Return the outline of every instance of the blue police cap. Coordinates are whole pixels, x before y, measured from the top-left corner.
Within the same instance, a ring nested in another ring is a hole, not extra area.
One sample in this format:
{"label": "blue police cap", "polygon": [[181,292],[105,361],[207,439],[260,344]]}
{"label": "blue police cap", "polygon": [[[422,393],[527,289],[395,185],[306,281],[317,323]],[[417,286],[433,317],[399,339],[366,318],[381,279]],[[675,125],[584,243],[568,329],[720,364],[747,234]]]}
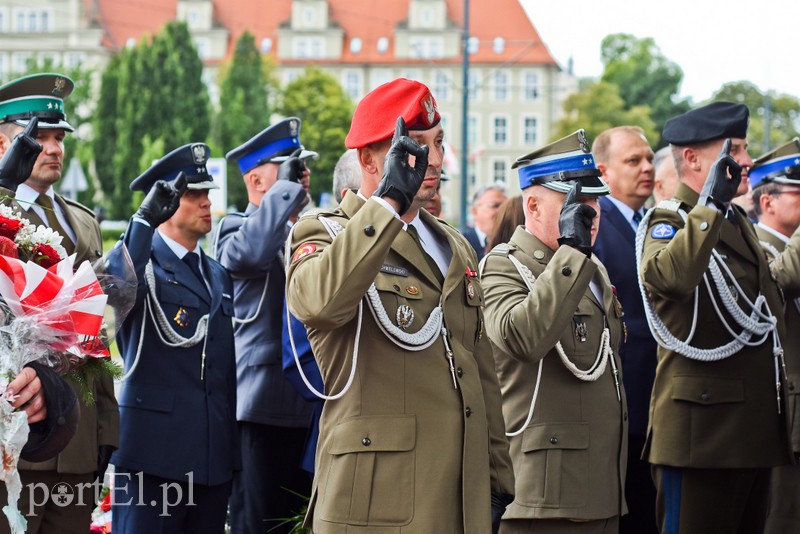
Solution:
{"label": "blue police cap", "polygon": [[689,146],[717,139],[732,138],[746,138],[749,120],[749,110],[744,104],[720,101],[697,108],[670,119],[665,123],[661,137],[670,144],[681,146]]}
{"label": "blue police cap", "polygon": [[208,172],[206,164],[210,155],[210,148],[204,143],[193,143],[179,147],[158,160],[148,169],[130,183],[130,190],[139,190],[147,192],[158,180],[171,181],[178,177],[179,173],[183,172],[187,181],[187,189],[216,189],[220,187],[214,183],[213,178]]}
{"label": "blue police cap", "polygon": [[307,150],[300,144],[299,135],[302,121],[296,117],[289,117],[265,129],[240,146],[226,153],[226,159],[236,162],[240,170],[244,174],[256,167],[266,163],[280,163],[284,161],[298,149],[302,149],[299,158],[304,159],[318,156],[316,152]]}
{"label": "blue police cap", "polygon": [[71,132],[75,130],[66,120],[64,100],[70,95],[74,87],[74,82],[68,77],[61,74],[45,73],[26,76],[9,82],[0,87],[0,122],[13,122],[21,126],[27,126],[29,118],[38,117],[38,129],[61,129]]}
{"label": "blue police cap", "polygon": [[601,179],[601,172],[597,169],[583,129],[579,130],[565,137],[518,158],[512,166],[512,169],[518,169],[521,190],[537,184],[558,192],[568,193],[575,181],[581,182],[581,195],[606,195],[610,193],[609,186]]}
{"label": "blue police cap", "polygon": [[800,185],[800,138],[796,137],[790,141],[759,157],[755,160],[753,166],[747,174],[753,188],[765,183]]}

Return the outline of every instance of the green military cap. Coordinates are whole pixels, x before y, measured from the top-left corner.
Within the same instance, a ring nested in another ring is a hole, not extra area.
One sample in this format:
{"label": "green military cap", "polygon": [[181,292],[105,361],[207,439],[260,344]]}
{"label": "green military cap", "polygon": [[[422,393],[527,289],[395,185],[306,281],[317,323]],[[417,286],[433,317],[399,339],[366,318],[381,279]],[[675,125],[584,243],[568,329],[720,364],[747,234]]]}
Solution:
{"label": "green military cap", "polygon": [[757,158],[748,174],[751,184],[754,188],[759,185],[772,182],[773,183],[800,185],[800,138],[796,137],[790,141]]}
{"label": "green military cap", "polygon": [[13,122],[21,126],[26,126],[30,117],[38,117],[38,129],[63,129],[71,132],[75,129],[67,122],[64,107],[64,101],[73,91],[74,83],[70,78],[61,74],[47,73],[31,75],[8,82],[0,87],[0,122]]}
{"label": "green military cap", "polygon": [[573,182],[578,181],[582,184],[581,193],[585,195],[606,195],[610,193],[608,186],[601,178],[601,173],[596,167],[584,130],[580,129],[565,137],[518,158],[511,167],[518,170],[521,190],[538,184],[558,192],[567,193],[572,188]]}

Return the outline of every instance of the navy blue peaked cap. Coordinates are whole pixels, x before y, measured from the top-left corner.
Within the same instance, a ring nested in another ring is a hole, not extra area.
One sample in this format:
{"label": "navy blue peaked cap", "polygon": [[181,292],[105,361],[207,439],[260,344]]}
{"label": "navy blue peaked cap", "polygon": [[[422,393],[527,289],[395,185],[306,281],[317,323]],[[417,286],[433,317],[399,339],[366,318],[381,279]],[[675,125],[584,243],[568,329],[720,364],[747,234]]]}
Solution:
{"label": "navy blue peaked cap", "polygon": [[204,143],[193,143],[179,147],[158,160],[148,169],[130,183],[130,190],[139,190],[147,192],[158,180],[171,181],[178,177],[179,173],[183,172],[187,181],[187,189],[216,189],[220,187],[214,183],[213,178],[208,172],[206,164],[210,155],[210,148]]}
{"label": "navy blue peaked cap", "polygon": [[316,152],[307,150],[300,144],[299,135],[302,121],[296,117],[289,117],[268,127],[240,146],[226,153],[226,159],[236,162],[240,170],[244,174],[256,167],[266,163],[280,163],[284,161],[299,148],[303,151],[298,156],[302,159],[318,156]]}

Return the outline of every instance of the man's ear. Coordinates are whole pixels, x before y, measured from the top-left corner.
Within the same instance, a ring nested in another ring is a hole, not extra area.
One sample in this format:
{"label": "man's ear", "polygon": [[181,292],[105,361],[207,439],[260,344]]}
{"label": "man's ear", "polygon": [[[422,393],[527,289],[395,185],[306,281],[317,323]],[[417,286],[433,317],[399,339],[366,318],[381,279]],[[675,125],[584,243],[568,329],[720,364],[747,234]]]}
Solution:
{"label": "man's ear", "polygon": [[605,177],[606,175],[607,166],[603,163],[596,163],[596,166],[598,170],[600,170],[602,176]]}
{"label": "man's ear", "polygon": [[357,156],[361,167],[370,174],[378,174],[378,165],[376,159],[376,152],[368,146],[357,149]]}
{"label": "man's ear", "polygon": [[0,132],[0,156],[1,158],[10,147],[12,140],[4,133]]}
{"label": "man's ear", "polygon": [[681,152],[684,162],[684,164],[695,171],[700,171],[702,166],[700,159],[698,150],[692,147],[684,147]]}

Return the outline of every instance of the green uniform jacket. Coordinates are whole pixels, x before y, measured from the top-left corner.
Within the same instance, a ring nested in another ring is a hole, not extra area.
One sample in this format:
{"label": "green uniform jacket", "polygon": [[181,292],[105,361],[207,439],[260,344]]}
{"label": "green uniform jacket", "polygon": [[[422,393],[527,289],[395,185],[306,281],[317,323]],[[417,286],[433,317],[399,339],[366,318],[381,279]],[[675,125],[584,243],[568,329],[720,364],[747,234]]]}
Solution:
{"label": "green uniform jacket", "polygon": [[305,216],[295,226],[291,244],[293,253],[287,281],[287,300],[291,312],[307,326],[310,340],[328,395],[339,393],[349,378],[357,324],[358,304],[374,280],[382,305],[393,324],[400,306],[410,306],[415,317],[405,332],[415,334],[444,295],[444,318],[454,353],[455,372],[451,374],[441,335],[426,349],[416,352],[400,349],[380,329],[365,303],[355,379],[349,391],[340,400],[326,401],[321,421],[314,485],[307,519],[315,533],[465,533],[484,534],[490,531],[490,488],[509,494],[513,492],[513,475],[503,428],[500,394],[489,342],[482,332],[482,291],[477,278],[477,263],[473,249],[456,231],[420,209],[420,216],[454,252],[443,290],[412,237],[403,231],[403,223],[377,202],[348,193],[338,210],[324,214],[346,228],[333,242],[318,218]]}
{"label": "green uniform jacket", "polygon": [[[592,520],[621,515],[627,511],[624,496],[627,450],[627,411],[621,374],[618,376],[621,398],[617,398],[613,367],[609,361],[603,374],[594,382],[579,380],[562,362],[554,347],[559,340],[572,363],[583,371],[591,368],[601,347],[601,335],[607,318],[616,367],[621,371],[621,362],[617,354],[622,335],[622,312],[604,267],[597,261],[570,247],[562,246],[555,253],[523,228],[518,226],[507,247],[496,247],[487,257],[482,276],[486,300],[487,333],[495,345],[495,363],[502,390],[504,415],[508,432],[516,432],[527,420],[537,379],[539,362],[543,359],[541,380],[533,418],[523,433],[511,438],[511,452],[516,480],[515,501],[505,512],[504,519],[542,519],[565,518]],[[509,257],[510,254],[530,270],[536,279],[531,293]],[[589,287],[593,277],[598,278],[603,294],[603,303],[599,302]]]}
{"label": "green uniform jacket", "polygon": [[756,225],[755,229],[759,240],[766,242],[782,254],[774,259],[766,247],[770,260],[770,268],[774,276],[783,290],[786,300],[785,311],[786,331],[794,333],[782,337],[782,343],[785,357],[786,371],[788,379],[785,389],[787,413],[790,424],[790,435],[793,452],[800,454],[800,336],[795,328],[800,328],[800,279],[800,266],[798,262],[800,245],[800,229],[796,230],[788,244],[783,241],[773,234]]}
{"label": "green uniform jacket", "polygon": [[[772,337],[760,345],[746,348],[728,358],[714,362],[696,361],[659,346],[658,363],[650,409],[650,419],[645,453],[652,464],[696,468],[761,468],[790,462],[784,415],[778,413]],[[735,209],[736,225],[726,221],[723,213],[705,206],[696,206],[698,194],[681,183],[674,198],[689,215],[685,224],[679,213],[664,209],[655,209],[647,228],[640,274],[661,319],[677,338],[686,340],[690,332],[694,313],[694,289],[700,285],[696,330],[690,344],[704,349],[719,347],[731,341],[732,337],[717,316],[702,277],[707,270],[712,249],[716,249],[751,302],[761,293],[766,297],[769,307],[778,320],[779,337],[783,340],[783,301],[751,223],[739,208]],[[652,234],[665,235],[666,226],[655,227],[664,224],[676,229],[672,238],[656,238]],[[734,323],[723,310],[729,324]]]}
{"label": "green uniform jacket", "polygon": [[[80,403],[80,418],[75,435],[65,449],[55,458],[48,461],[37,463],[19,461],[19,469],[55,471],[59,473],[82,474],[91,473],[97,469],[98,445],[109,445],[117,447],[119,443],[119,414],[117,401],[114,392],[113,379],[107,375],[90,385],[95,398],[95,404],[90,406],[82,401],[82,394],[79,387],[70,381]],[[55,200],[61,207],[71,228],[77,237],[77,241],[75,245],[76,267],[86,260],[93,263],[102,256],[103,249],[100,228],[91,210],[75,201],[56,195]],[[26,211],[27,205],[23,206],[10,199],[3,199],[2,203],[19,209],[21,215],[33,224],[47,226],[32,209]],[[0,188],[0,196],[14,197],[14,193],[4,188]]]}

